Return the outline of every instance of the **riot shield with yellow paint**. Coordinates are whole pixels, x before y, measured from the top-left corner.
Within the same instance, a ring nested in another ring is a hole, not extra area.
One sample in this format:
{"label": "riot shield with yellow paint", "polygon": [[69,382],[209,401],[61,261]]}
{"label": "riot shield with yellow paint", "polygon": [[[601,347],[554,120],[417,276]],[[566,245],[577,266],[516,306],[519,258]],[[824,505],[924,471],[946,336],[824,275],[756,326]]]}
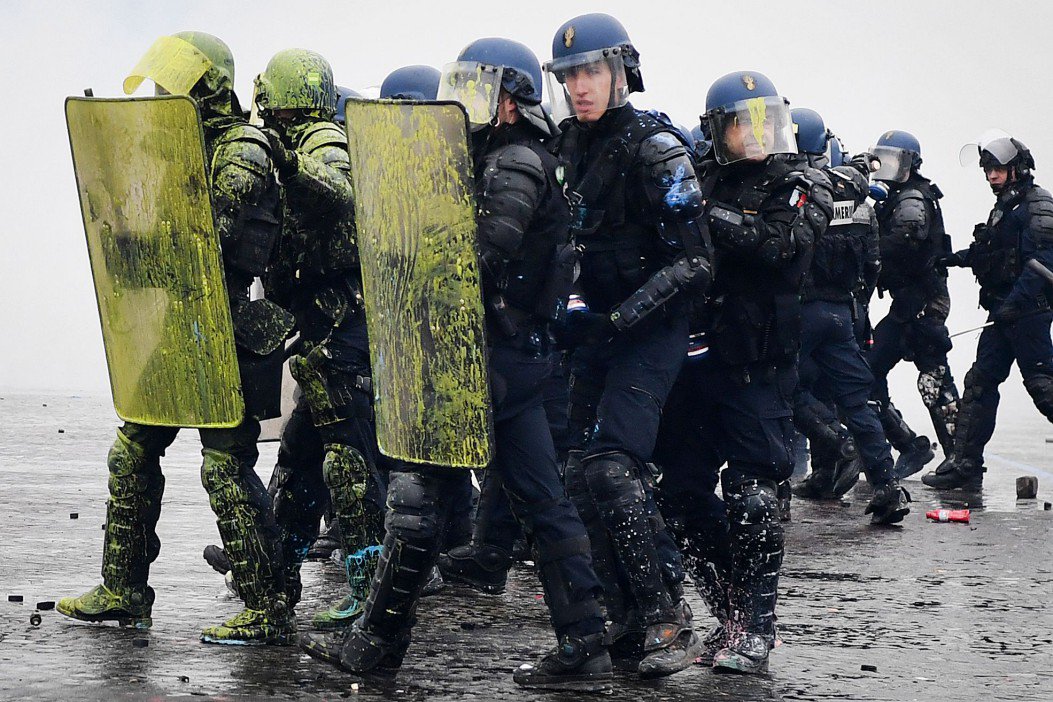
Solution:
{"label": "riot shield with yellow paint", "polygon": [[67,98],[66,116],[115,409],[121,419],[151,425],[194,427],[232,427],[242,422],[244,408],[219,244],[213,221],[202,128],[195,104],[185,96],[117,99]]}
{"label": "riot shield with yellow paint", "polygon": [[465,110],[456,103],[420,103],[348,99],[346,117],[373,376],[378,442],[383,454],[397,459],[455,467],[482,468],[490,462],[493,442],[472,175]]}

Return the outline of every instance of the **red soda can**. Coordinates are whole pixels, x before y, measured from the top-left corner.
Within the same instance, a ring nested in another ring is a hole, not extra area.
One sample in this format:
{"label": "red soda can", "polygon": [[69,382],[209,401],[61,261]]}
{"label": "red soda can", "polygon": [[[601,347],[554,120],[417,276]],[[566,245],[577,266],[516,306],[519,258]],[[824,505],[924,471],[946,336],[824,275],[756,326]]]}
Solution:
{"label": "red soda can", "polygon": [[970,523],[970,509],[964,509],[956,510],[940,509],[938,510],[931,510],[926,513],[926,517],[931,520],[938,522],[953,522]]}

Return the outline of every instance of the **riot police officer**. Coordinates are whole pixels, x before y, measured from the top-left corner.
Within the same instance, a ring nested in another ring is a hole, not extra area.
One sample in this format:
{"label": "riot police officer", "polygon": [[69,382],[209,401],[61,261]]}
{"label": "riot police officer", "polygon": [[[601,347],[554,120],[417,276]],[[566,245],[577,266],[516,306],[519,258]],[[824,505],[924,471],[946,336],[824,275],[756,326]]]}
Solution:
{"label": "riot police officer", "polygon": [[[196,104],[202,117],[215,222],[222,249],[225,281],[234,325],[245,410],[243,421],[230,429],[199,429],[203,458],[201,473],[232,568],[234,584],[245,603],[245,610],[224,623],[204,629],[201,640],[211,643],[290,644],[295,636],[295,623],[284,591],[281,553],[268,494],[254,470],[261,419],[278,415],[282,345],[292,326],[291,316],[272,302],[249,300],[249,285],[270,265],[278,230],[278,198],[269,139],[258,129],[246,123],[234,92],[234,62],[226,43],[203,32],[181,32],[158,40],[124,84],[130,94],[147,78],[155,81],[157,92],[188,95]],[[112,621],[150,627],[154,591],[147,584],[150,565],[161,548],[155,531],[165,482],[159,460],[178,435],[179,427],[149,426],[126,421],[107,457],[110,476],[103,564],[103,583],[80,597],[63,598],[56,608],[64,615],[84,621]]]}
{"label": "riot police officer", "polygon": [[937,470],[922,477],[925,484],[938,488],[979,489],[984,476],[983,449],[994,432],[1000,385],[1007,377],[1015,359],[1027,391],[1040,413],[1053,422],[1053,347],[1050,340],[1050,271],[1053,267],[1053,195],[1033,182],[1034,159],[1025,144],[1003,132],[991,131],[974,144],[965,146],[963,154],[974,149],[997,201],[986,222],[975,226],[970,248],[943,258],[942,265],[971,267],[980,287],[980,303],[989,313],[991,325],[981,332],[975,362],[967,374],[953,450]]}
{"label": "riot police officer", "polygon": [[[833,219],[815,241],[813,256],[803,280],[801,318],[800,382],[795,399],[794,422],[809,438],[815,455],[841,452],[846,437],[841,434],[841,420],[847,426],[875,495],[865,512],[873,514],[872,523],[889,524],[901,521],[909,511],[909,498],[894,478],[891,451],[874,408],[868,403],[873,377],[856,340],[854,315],[856,290],[861,287],[867,291],[858,294],[865,299],[876,284],[880,268],[878,256],[878,228],[873,211],[867,203],[869,164],[863,159],[851,165],[826,170],[834,194]],[[795,109],[791,112],[797,128],[798,148],[812,162],[825,161],[827,142],[825,126],[816,112],[802,113]],[[799,496],[822,497],[828,481],[835,495],[843,494],[844,485],[836,486],[838,476],[818,470],[798,487]],[[832,400],[839,413],[830,412],[820,398]],[[854,483],[860,471],[850,466],[855,475],[846,476]]]}
{"label": "riot police officer", "polygon": [[[873,398],[881,406],[881,418],[888,438],[901,453],[912,451],[924,453],[927,440],[914,434],[891,405],[887,381],[888,374],[901,359],[912,360],[919,371],[918,386],[923,402],[928,409],[939,442],[946,454],[951,451],[958,395],[947,359],[951,344],[946,325],[950,302],[945,273],[935,266],[935,259],[950,252],[939,202],[943,195],[936,185],[922,176],[919,170],[922,161],[920,143],[908,132],[892,130],[883,134],[871,151],[881,164],[872,177],[889,189],[888,196],[877,202],[875,208],[880,228],[882,269],[877,289],[891,293],[892,301],[890,312],[874,329],[874,343],[868,357],[875,379]],[[918,471],[924,461],[911,461]]]}
{"label": "riot police officer", "polygon": [[573,448],[565,472],[566,487],[589,531],[594,565],[605,587],[604,600],[611,626],[612,655],[637,663],[640,676],[668,675],[689,666],[701,648],[687,604],[682,600],[682,566],[652,498],[652,478],[646,466],[653,451],[662,407],[682,363],[687,345],[686,288],[705,288],[710,278],[708,252],[697,221],[703,205],[691,158],[675,126],[654,114],[633,109],[628,94],[643,90],[638,53],[621,23],[609,15],[588,13],[562,24],[553,40],[553,59],[545,65],[555,114],[566,116],[555,148],[560,158],[562,179],[572,207],[572,227],[581,256],[578,290],[585,309],[567,314],[567,337],[577,345],[572,361],[570,421]]}
{"label": "riot police officer", "polygon": [[[564,307],[571,275],[557,254],[569,250],[567,206],[555,177],[556,161],[541,144],[553,129],[540,107],[540,65],[531,51],[521,43],[491,37],[470,43],[444,71],[438,97],[456,99],[466,106],[473,127],[472,144],[478,202],[478,224],[496,436],[496,458],[488,469],[499,472],[514,514],[530,540],[559,646],[533,666],[522,666],[514,677],[523,686],[550,690],[610,690],[611,662],[605,646],[599,583],[589,563],[587,534],[560,482],[553,445],[543,409],[541,386],[550,371],[548,324]],[[306,637],[306,652],[357,674],[397,670],[408,646],[417,599],[437,555],[442,524],[448,517],[448,495],[467,479],[465,471],[423,466],[410,470],[408,466],[391,474],[385,552],[363,615],[345,636]]]}
{"label": "riot police officer", "polygon": [[281,531],[289,598],[294,604],[300,597],[299,569],[316,534],[320,516],[329,504],[338,524],[351,593],[312,621],[323,629],[344,625],[360,613],[380,550],[383,485],[378,473],[378,451],[372,421],[369,346],[363,308],[346,136],[334,122],[337,94],[329,61],[317,53],[299,48],[278,52],[256,80],[256,101],[273,151],[282,193],[282,234],[279,242],[278,261],[266,278],[267,294],[295,313],[300,336],[289,366],[300,390],[293,413],[283,429],[278,458],[271,480],[275,516]]}
{"label": "riot police officer", "polygon": [[[824,232],[832,215],[833,201],[828,178],[797,155],[788,104],[765,75],[749,71],[731,73],[717,80],[707,92],[705,118],[715,159],[699,165],[706,202],[705,219],[715,247],[715,275],[707,304],[696,304],[694,332],[705,332],[709,343],[708,361],[686,363],[664,411],[658,460],[664,472],[660,490],[663,510],[676,532],[690,573],[719,625],[707,636],[704,657],[719,672],[757,673],[765,670],[775,639],[775,608],[784,541],[776,487],[793,471],[792,397],[797,383],[797,355],[800,342],[800,288],[811,259],[813,243]],[[720,465],[727,463],[720,476],[723,499],[714,494]]]}

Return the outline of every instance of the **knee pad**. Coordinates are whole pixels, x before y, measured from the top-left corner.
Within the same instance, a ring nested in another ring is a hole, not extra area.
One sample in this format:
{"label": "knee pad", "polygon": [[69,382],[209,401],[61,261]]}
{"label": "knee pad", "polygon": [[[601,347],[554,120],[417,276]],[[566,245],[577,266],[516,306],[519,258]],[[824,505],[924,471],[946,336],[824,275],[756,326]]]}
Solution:
{"label": "knee pad", "polygon": [[331,492],[342,494],[346,492],[348,497],[358,501],[363,499],[367,488],[369,471],[365,459],[360,452],[353,447],[345,444],[325,444],[326,455],[323,464],[323,477]]}
{"label": "knee pad", "polygon": [[[128,438],[119,428],[116,441],[108,452],[107,465],[109,472],[109,489],[112,496],[119,498],[163,490],[164,479],[160,472],[159,465],[154,461],[152,466],[148,464],[144,447]],[[155,486],[151,491],[151,484]]]}
{"label": "knee pad", "polygon": [[995,385],[987,375],[974,367],[967,372],[964,381],[964,386],[963,399],[974,401],[979,401],[986,392]]}
{"label": "knee pad", "polygon": [[239,479],[240,471],[240,465],[238,460],[231,454],[211,449],[202,449],[203,459],[201,467],[201,478],[203,486],[210,495],[224,490]]}
{"label": "knee pad", "polygon": [[957,394],[950,377],[950,372],[947,366],[939,365],[932,369],[919,373],[917,386],[923,402],[926,407],[930,409],[947,405],[953,403],[957,398]]}
{"label": "knee pad", "polygon": [[629,455],[622,453],[610,453],[586,458],[583,462],[582,468],[589,492],[598,506],[625,507],[644,503],[645,497],[643,485],[639,477],[639,469],[635,460]]}
{"label": "knee pad", "polygon": [[725,502],[728,513],[729,524],[733,529],[736,525],[749,526],[766,525],[779,522],[779,509],[777,493],[777,485],[774,481],[760,480],[749,480],[730,487],[725,496]]}
{"label": "knee pad", "polygon": [[1024,379],[1024,384],[1025,388],[1033,400],[1036,406],[1047,419],[1053,420],[1053,377],[1044,374],[1040,375],[1035,375]]}
{"label": "knee pad", "polygon": [[438,537],[437,489],[434,479],[412,472],[392,472],[390,478],[387,497],[388,513],[386,519],[386,527],[397,539],[416,542],[429,540]]}
{"label": "knee pad", "polygon": [[125,477],[141,471],[145,463],[145,448],[127,437],[119,428],[117,434],[117,439],[109,450],[107,458],[107,465],[110,473],[115,476]]}

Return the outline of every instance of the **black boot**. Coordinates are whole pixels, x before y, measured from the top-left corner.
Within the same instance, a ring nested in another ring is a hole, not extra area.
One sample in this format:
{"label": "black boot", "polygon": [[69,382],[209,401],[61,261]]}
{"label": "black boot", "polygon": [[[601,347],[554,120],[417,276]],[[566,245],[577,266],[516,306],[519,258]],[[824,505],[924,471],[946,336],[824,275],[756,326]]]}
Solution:
{"label": "black boot", "polygon": [[923,476],[922,483],[937,489],[959,489],[978,491],[982,488],[983,475],[985,471],[983,463],[983,450],[993,431],[998,402],[998,384],[973,367],[965,377],[965,389],[957,416],[954,440],[954,449],[935,471]]}
{"label": "black boot", "polygon": [[873,514],[871,523],[877,525],[889,525],[901,522],[910,511],[909,504],[911,500],[910,494],[894,480],[875,487],[875,494],[865,510],[865,514]]}
{"label": "black boot", "polygon": [[812,470],[810,474],[792,487],[793,494],[803,499],[824,500],[833,500],[838,498],[833,491],[834,468],[835,462],[819,448],[813,448],[811,462]]}
{"label": "black boot", "polygon": [[453,548],[449,553],[440,555],[437,563],[444,582],[465,585],[489,594],[499,594],[504,592],[508,573],[512,560],[511,555],[496,547],[485,545],[470,544]]}
{"label": "black boot", "polygon": [[923,476],[922,481],[925,485],[938,489],[958,489],[970,491],[978,491],[982,489],[983,475],[986,470],[984,466],[968,459],[959,459],[953,455],[941,463],[936,470]]}
{"label": "black boot", "polygon": [[605,644],[603,634],[595,634],[584,637],[562,636],[557,647],[541,658],[537,664],[524,664],[515,671],[513,677],[516,683],[526,688],[560,691],[587,692],[612,692],[612,661]]}
{"label": "black boot", "polygon": [[778,520],[778,509],[775,483],[752,480],[727,488],[725,498],[727,504],[732,549],[731,586],[729,596],[731,615],[727,628],[727,645],[715,654],[713,665],[715,672],[755,674],[767,671],[769,653],[775,642],[775,608],[783,550],[783,529]]}
{"label": "black boot", "polygon": [[923,467],[935,458],[934,447],[927,436],[915,436],[908,446],[901,450],[894,467],[894,474],[896,478],[901,480],[920,471]]}
{"label": "black boot", "polygon": [[702,641],[693,629],[692,612],[686,601],[681,600],[675,607],[670,621],[647,626],[644,639],[644,656],[638,667],[638,672],[641,678],[651,678],[667,676],[690,667],[703,652]]}
{"label": "black boot", "polygon": [[420,595],[435,563],[441,529],[438,505],[442,480],[434,476],[405,472],[393,472],[390,479],[388,494],[389,514],[382,552],[362,616],[349,628],[341,632],[321,635],[307,634],[301,638],[301,646],[308,655],[333,664],[351,673],[392,675],[398,670],[408,647]]}

